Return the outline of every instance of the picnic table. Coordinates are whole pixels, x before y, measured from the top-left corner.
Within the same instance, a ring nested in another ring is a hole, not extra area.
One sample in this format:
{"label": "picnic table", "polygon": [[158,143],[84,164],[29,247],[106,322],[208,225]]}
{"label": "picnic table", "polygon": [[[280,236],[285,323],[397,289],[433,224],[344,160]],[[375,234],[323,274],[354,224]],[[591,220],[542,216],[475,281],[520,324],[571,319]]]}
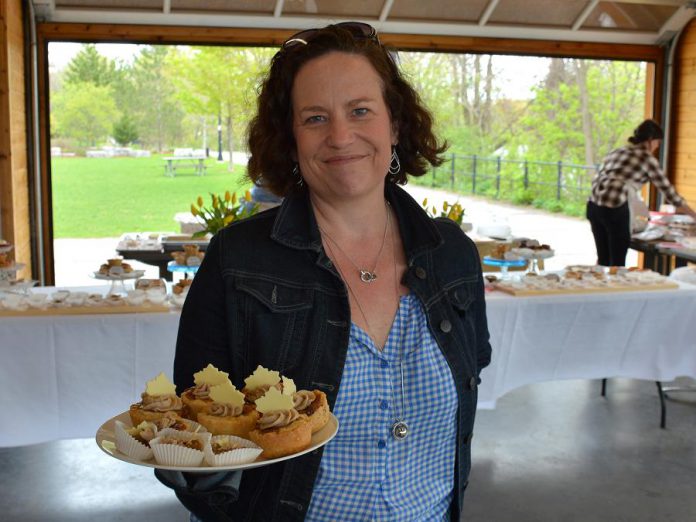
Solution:
{"label": "picnic table", "polygon": [[206,167],[205,162],[205,156],[170,156],[162,158],[165,163],[165,175],[167,176],[174,177],[177,170],[184,169],[193,169],[196,175],[201,176],[205,174]]}

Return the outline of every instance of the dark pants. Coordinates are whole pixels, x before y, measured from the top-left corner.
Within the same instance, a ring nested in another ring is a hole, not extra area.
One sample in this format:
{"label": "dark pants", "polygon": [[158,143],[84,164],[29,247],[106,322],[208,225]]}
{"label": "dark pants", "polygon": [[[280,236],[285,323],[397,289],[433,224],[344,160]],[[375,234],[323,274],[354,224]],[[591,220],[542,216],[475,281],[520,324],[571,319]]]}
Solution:
{"label": "dark pants", "polygon": [[588,200],[586,212],[586,216],[590,223],[595,242],[598,257],[597,264],[604,266],[624,266],[627,252],[630,242],[630,214],[627,202],[616,208],[612,208],[599,206]]}

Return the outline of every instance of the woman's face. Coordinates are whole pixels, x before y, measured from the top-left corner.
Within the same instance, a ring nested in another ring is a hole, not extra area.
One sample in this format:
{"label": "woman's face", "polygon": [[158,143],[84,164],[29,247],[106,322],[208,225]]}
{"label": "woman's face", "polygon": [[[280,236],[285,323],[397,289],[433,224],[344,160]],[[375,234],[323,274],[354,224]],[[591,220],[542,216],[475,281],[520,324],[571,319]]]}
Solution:
{"label": "woman's face", "polygon": [[377,193],[382,197],[384,182],[391,159],[391,147],[397,143],[389,112],[384,100],[381,79],[368,60],[364,56],[333,52],[307,62],[297,73],[292,89],[293,129],[297,146],[296,157],[302,176],[314,195],[330,202],[373,196]]}

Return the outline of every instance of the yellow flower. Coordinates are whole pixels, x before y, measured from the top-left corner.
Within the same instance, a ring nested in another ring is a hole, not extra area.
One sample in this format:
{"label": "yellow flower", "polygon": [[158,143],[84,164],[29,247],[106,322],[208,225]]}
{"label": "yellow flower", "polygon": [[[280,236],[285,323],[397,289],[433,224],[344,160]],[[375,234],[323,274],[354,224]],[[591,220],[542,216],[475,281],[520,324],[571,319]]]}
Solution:
{"label": "yellow flower", "polygon": [[198,207],[201,208],[203,207],[204,202],[202,196],[198,196],[197,201]]}
{"label": "yellow flower", "polygon": [[252,196],[250,191],[248,189],[245,193],[245,197],[246,201],[250,201],[252,200]]}
{"label": "yellow flower", "polygon": [[218,197],[214,194],[211,195],[212,199],[212,202],[213,208],[218,208],[219,206],[219,202]]}
{"label": "yellow flower", "polygon": [[231,195],[229,191],[226,191],[224,197],[224,198],[226,202],[230,202],[231,198]]}
{"label": "yellow flower", "polygon": [[231,202],[233,204],[235,204],[237,200],[237,196],[235,192],[233,195],[232,193]]}
{"label": "yellow flower", "polygon": [[191,204],[191,208],[190,210],[192,215],[197,216],[198,216],[198,210],[194,204]]}
{"label": "yellow flower", "polygon": [[234,214],[229,214],[223,218],[223,222],[225,226],[226,226],[232,222],[235,218]]}
{"label": "yellow flower", "polygon": [[428,200],[427,197],[423,199],[422,206],[427,209],[428,204]]}

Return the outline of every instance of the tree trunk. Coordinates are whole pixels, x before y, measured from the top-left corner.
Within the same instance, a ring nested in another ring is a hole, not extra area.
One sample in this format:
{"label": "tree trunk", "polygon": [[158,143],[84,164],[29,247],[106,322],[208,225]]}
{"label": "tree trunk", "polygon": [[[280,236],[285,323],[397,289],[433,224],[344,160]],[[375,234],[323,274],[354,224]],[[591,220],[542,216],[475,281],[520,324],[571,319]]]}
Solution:
{"label": "tree trunk", "polygon": [[228,115],[225,119],[225,123],[227,132],[227,142],[229,154],[228,171],[232,173],[234,166],[233,154],[234,146],[233,121],[232,115]]}
{"label": "tree trunk", "polygon": [[592,121],[589,106],[589,95],[587,85],[587,73],[588,65],[586,60],[580,59],[576,59],[574,63],[576,78],[579,90],[581,107],[582,125],[584,138],[585,160],[585,165],[592,165],[595,163],[594,158],[594,142],[592,128]]}

